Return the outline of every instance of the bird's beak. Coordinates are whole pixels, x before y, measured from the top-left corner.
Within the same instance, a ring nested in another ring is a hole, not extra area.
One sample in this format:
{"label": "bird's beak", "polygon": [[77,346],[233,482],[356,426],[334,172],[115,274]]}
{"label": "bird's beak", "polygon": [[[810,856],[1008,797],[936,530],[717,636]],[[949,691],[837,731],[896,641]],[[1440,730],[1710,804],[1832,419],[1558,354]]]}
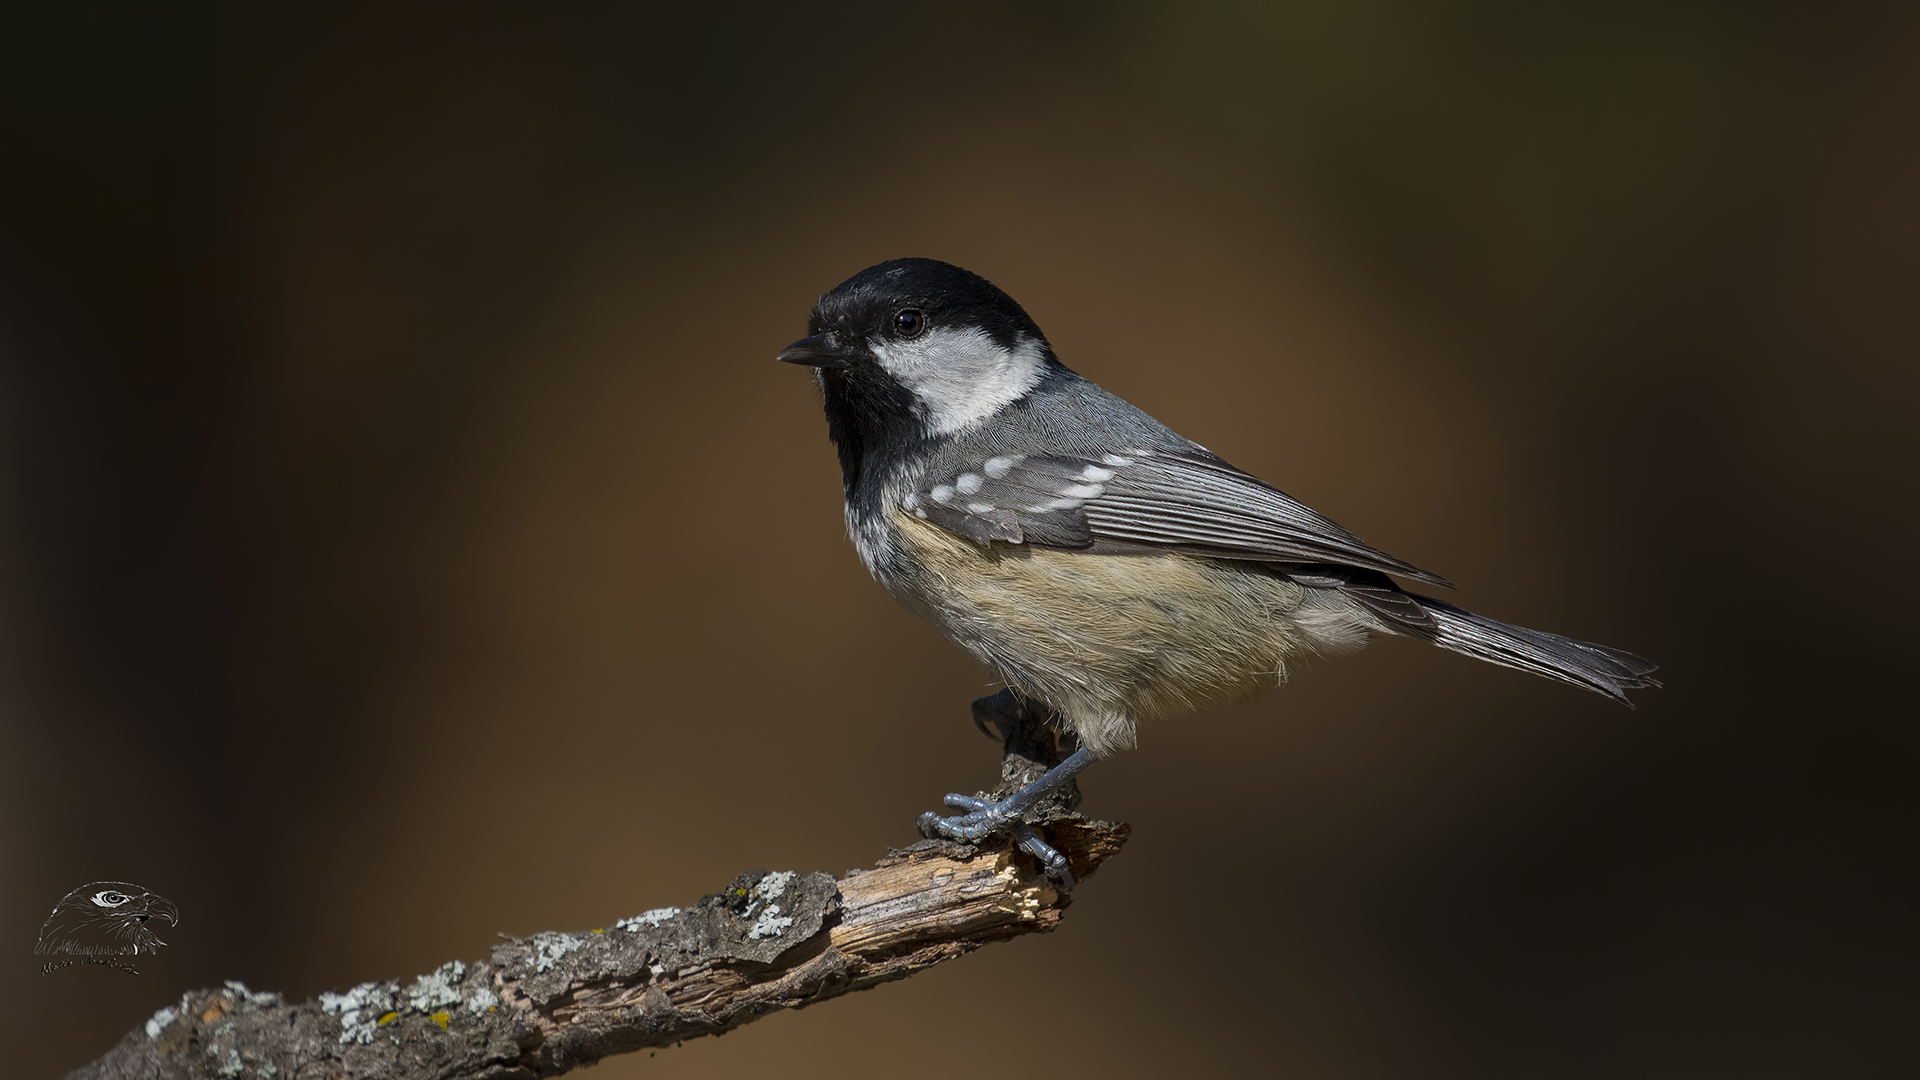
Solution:
{"label": "bird's beak", "polygon": [[170,901],[158,896],[151,896],[147,906],[148,913],[153,916],[163,916],[167,918],[170,925],[178,926],[179,918],[179,912],[176,906]]}
{"label": "bird's beak", "polygon": [[852,361],[852,356],[832,341],[831,335],[821,334],[801,339],[781,351],[775,358],[780,361],[825,369],[836,369],[848,367]]}

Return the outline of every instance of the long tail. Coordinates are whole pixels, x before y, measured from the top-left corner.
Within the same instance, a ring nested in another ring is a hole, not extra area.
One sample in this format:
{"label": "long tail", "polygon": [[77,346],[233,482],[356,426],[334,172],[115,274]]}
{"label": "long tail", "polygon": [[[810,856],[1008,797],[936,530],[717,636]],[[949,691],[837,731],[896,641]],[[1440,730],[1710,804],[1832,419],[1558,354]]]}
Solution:
{"label": "long tail", "polygon": [[1597,692],[1632,707],[1625,691],[1661,686],[1651,675],[1658,665],[1628,652],[1496,621],[1433,598],[1403,591],[1381,572],[1353,568],[1313,566],[1290,570],[1289,576],[1305,585],[1336,588],[1380,618],[1382,629],[1427,640],[1442,647],[1487,662],[1525,671]]}
{"label": "long tail", "polygon": [[1662,684],[1651,677],[1658,665],[1634,654],[1554,634],[1503,623],[1426,596],[1407,594],[1434,617],[1435,626],[1429,639],[1439,646],[1486,662],[1514,668],[1592,690],[1631,706],[1627,690],[1658,687]]}

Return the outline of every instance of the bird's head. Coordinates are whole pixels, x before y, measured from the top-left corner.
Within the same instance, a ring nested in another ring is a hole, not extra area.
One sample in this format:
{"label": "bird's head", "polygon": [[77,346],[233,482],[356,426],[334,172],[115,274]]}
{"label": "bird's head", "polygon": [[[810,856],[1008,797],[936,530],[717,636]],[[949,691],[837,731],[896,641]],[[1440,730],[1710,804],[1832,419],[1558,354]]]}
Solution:
{"label": "bird's head", "polygon": [[911,258],[888,261],[865,269],[820,298],[811,315],[808,336],[780,352],[778,359],[818,369],[831,419],[868,429],[916,429],[921,436],[945,436],[984,419],[1032,391],[1055,361],[1043,333],[1017,302],[987,280],[956,266],[930,259]]}
{"label": "bird's head", "polygon": [[101,955],[123,955],[156,951],[161,943],[150,925],[155,919],[165,919],[168,925],[177,925],[180,917],[176,904],[135,884],[105,881],[80,886],[61,899],[42,928],[36,952],[62,952]]}

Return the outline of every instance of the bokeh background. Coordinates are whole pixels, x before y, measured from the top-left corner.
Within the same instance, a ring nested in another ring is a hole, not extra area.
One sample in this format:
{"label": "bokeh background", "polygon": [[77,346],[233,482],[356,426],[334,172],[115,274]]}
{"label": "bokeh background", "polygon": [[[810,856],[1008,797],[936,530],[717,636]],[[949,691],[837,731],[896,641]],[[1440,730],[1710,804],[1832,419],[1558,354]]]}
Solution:
{"label": "bokeh background", "polygon": [[[1266,701],[1162,726],[1087,778],[1088,810],[1138,829],[1055,935],[998,946],[903,984],[596,1070],[596,1077],[971,1077],[1013,1067],[1142,1077],[1201,1070],[1307,1077],[1866,1077],[1916,1074],[1916,724],[1912,701],[1916,363],[1920,348],[1920,18],[1904,4],[1323,0],[1293,4],[16,4],[0,19],[0,956],[0,1032],[9,1076],[52,1077],[95,1056],[184,989],[232,977],[299,997],[484,954],[495,933],[585,927],[703,895],[748,867],[841,870],[873,861],[944,791],[986,783],[997,755],[966,718],[989,677],[868,582],[842,534],[837,471],[807,372],[773,363],[817,295],[873,261],[915,253],[977,269],[1026,303],[1067,363],[1394,553],[1456,579],[1477,611],[1646,653],[1669,680],[1636,710],[1400,640],[1312,668]],[[89,879],[134,880],[177,901],[186,918],[137,977],[97,967],[41,975],[30,946],[55,899]]]}

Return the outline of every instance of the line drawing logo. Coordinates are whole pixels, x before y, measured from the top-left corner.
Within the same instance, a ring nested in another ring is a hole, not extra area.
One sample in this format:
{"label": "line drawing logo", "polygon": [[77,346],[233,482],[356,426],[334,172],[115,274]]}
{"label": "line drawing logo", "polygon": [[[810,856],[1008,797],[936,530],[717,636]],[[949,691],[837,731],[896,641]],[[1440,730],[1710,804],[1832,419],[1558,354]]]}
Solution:
{"label": "line drawing logo", "polygon": [[165,918],[170,925],[179,925],[179,910],[171,901],[141,886],[125,882],[97,881],[75,888],[61,899],[40,930],[34,953],[70,957],[43,965],[42,975],[76,964],[98,964],[137,974],[134,964],[109,958],[156,953],[164,943],[148,924],[155,918]]}

